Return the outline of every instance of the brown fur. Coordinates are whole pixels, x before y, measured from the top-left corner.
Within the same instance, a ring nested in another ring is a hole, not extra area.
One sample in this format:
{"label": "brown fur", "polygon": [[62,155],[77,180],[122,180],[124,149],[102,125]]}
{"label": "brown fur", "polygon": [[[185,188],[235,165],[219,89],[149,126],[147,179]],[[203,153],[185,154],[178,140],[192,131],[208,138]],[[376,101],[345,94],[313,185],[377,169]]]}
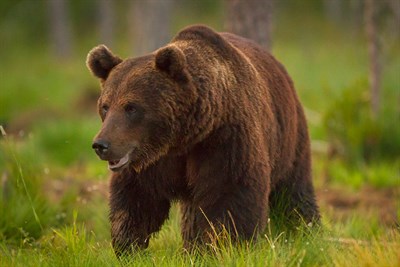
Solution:
{"label": "brown fur", "polygon": [[298,221],[298,214],[307,222],[319,220],[319,212],[315,201],[311,178],[310,145],[305,117],[291,80],[283,66],[273,57],[251,41],[228,33],[217,33],[204,26],[192,26],[183,30],[165,47],[147,56],[121,61],[103,46],[96,47],[88,54],[88,66],[95,75],[102,79],[102,93],[98,103],[103,125],[95,140],[95,145],[107,143],[106,149],[95,148],[102,160],[117,161],[128,153],[130,161],[125,167],[115,171],[111,177],[110,219],[113,245],[118,253],[132,246],[146,247],[151,234],[158,231],[167,217],[171,201],[180,200],[182,213],[182,234],[186,246],[209,241],[212,223],[218,230],[223,225],[234,237],[249,239],[265,228],[269,212],[279,207],[283,195],[284,208],[278,211],[291,222]]}

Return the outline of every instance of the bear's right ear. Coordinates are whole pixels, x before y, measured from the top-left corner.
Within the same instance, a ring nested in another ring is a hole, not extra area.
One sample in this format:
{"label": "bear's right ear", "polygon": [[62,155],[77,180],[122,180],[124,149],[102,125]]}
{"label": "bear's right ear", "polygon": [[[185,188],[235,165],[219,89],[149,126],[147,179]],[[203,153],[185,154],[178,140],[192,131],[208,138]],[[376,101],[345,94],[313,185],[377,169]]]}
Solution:
{"label": "bear's right ear", "polygon": [[86,62],[87,66],[92,73],[97,77],[104,80],[107,78],[111,70],[123,60],[116,56],[104,45],[99,45],[91,50],[88,54]]}

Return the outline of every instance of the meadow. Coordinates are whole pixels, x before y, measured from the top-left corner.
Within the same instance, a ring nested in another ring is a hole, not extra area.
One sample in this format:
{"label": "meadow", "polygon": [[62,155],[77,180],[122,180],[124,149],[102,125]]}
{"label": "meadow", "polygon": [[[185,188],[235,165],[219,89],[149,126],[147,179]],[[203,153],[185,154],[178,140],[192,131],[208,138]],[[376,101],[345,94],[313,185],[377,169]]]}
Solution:
{"label": "meadow", "polygon": [[[287,16],[281,16],[275,27],[272,53],[284,64],[294,81],[300,98],[305,108],[312,140],[314,182],[322,216],[322,228],[309,232],[306,226],[297,229],[298,234],[286,233],[277,222],[270,221],[264,234],[253,242],[235,244],[225,237],[216,240],[205,250],[199,249],[191,253],[183,250],[180,234],[178,203],[172,208],[169,219],[160,232],[153,237],[148,249],[124,258],[120,263],[114,255],[110,241],[107,200],[108,194],[107,183],[109,174],[105,163],[98,160],[91,148],[91,141],[101,124],[96,112],[96,102],[99,91],[98,81],[90,75],[85,65],[86,53],[97,44],[93,36],[82,37],[72,58],[61,61],[55,60],[48,52],[48,47],[40,43],[28,45],[22,42],[7,42],[7,51],[1,51],[0,80],[0,123],[2,131],[0,142],[0,266],[115,266],[121,264],[129,266],[400,266],[400,109],[400,42],[385,32],[382,36],[383,65],[381,111],[378,118],[374,120],[369,117],[368,64],[366,42],[362,31],[350,27],[345,29],[314,16],[304,18],[294,12]],[[123,57],[130,56],[129,49],[121,39],[113,50]],[[196,19],[181,16],[176,30]],[[220,24],[217,18],[210,23],[218,29]],[[197,18],[204,23],[209,20]]]}

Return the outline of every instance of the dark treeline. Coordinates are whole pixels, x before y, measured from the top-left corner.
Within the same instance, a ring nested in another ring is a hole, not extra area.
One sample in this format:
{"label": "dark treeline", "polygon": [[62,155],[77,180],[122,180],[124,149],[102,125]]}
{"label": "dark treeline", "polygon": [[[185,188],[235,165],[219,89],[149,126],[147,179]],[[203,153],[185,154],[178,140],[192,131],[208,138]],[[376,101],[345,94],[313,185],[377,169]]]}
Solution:
{"label": "dark treeline", "polygon": [[[297,16],[316,16],[336,24],[362,31],[364,27],[364,11],[367,1],[363,0],[319,0],[307,1],[285,0],[253,0],[249,1],[233,0],[122,0],[87,0],[83,1],[71,0],[3,0],[0,4],[0,27],[2,40],[7,44],[13,45],[17,42],[52,46],[55,56],[62,57],[68,57],[79,43],[86,38],[96,39],[100,42],[111,46],[121,39],[130,42],[131,51],[135,54],[142,54],[153,50],[169,40],[177,30],[187,24],[199,22],[210,24],[220,30],[228,30],[235,31],[243,35],[256,36],[265,47],[271,46],[273,42],[273,34],[274,24],[282,14]],[[396,0],[372,0],[379,26],[399,35],[400,11],[400,3]]]}

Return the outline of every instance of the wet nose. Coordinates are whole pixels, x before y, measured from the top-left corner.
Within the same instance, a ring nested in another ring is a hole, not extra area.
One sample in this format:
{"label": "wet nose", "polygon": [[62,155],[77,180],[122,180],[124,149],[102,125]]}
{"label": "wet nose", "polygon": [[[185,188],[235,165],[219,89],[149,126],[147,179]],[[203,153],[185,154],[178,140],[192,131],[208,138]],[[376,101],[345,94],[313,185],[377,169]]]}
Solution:
{"label": "wet nose", "polygon": [[104,140],[98,139],[100,140],[95,140],[92,145],[92,147],[99,156],[103,156],[108,152],[110,145],[110,143]]}

